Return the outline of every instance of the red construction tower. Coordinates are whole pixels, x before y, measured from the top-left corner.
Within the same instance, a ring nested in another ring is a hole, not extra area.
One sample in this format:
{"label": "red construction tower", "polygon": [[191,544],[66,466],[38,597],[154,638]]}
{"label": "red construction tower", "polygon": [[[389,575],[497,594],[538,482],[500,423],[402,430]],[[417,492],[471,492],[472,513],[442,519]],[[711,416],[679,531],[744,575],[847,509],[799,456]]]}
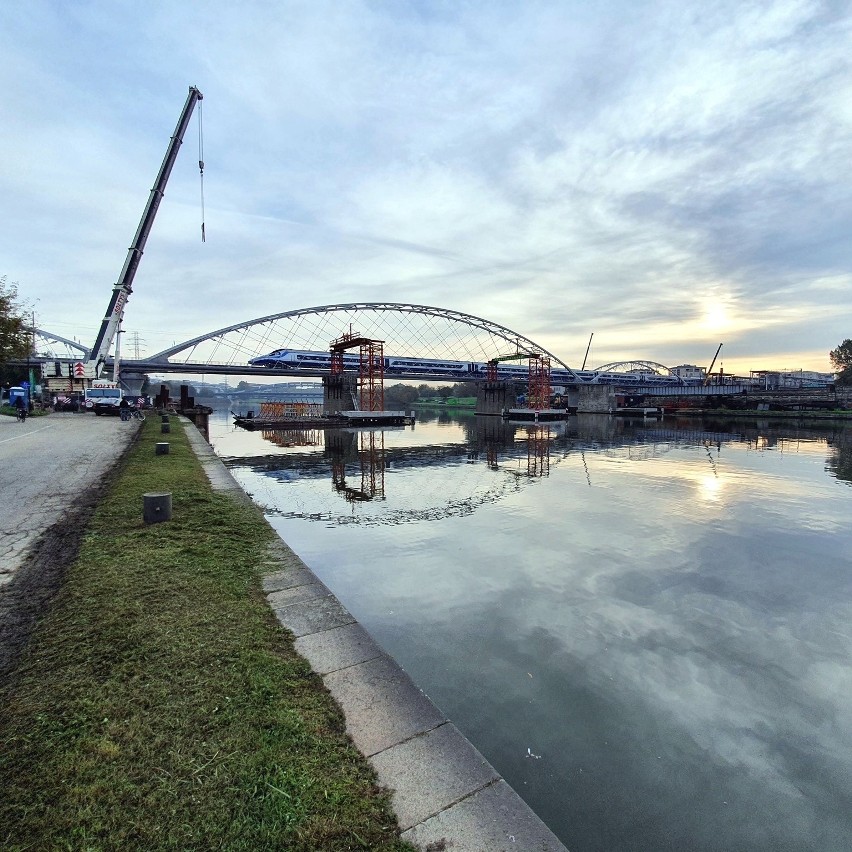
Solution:
{"label": "red construction tower", "polygon": [[331,375],[339,375],[343,373],[344,351],[358,347],[359,351],[359,375],[358,382],[360,411],[384,411],[383,380],[384,359],[383,354],[383,341],[368,339],[350,330],[350,332],[333,341],[330,347],[331,359]]}
{"label": "red construction tower", "polygon": [[536,353],[518,353],[498,357],[487,362],[486,378],[488,382],[498,381],[498,365],[503,361],[528,359],[528,408],[537,411],[547,410],[550,405],[551,381],[551,363],[549,358]]}
{"label": "red construction tower", "polygon": [[551,381],[551,363],[549,358],[538,355],[529,355],[529,377],[528,408],[538,411],[550,409]]}

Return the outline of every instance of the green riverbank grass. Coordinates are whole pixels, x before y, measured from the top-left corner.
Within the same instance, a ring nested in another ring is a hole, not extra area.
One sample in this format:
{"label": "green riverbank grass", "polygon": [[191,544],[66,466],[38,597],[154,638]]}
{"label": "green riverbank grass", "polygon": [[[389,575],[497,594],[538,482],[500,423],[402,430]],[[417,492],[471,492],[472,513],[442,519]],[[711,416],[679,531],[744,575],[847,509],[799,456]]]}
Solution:
{"label": "green riverbank grass", "polygon": [[[0,845],[1,849],[406,850],[384,793],[377,788],[372,770],[346,737],[342,715],[319,679],[293,649],[291,636],[278,625],[261,592],[258,565],[273,534],[257,509],[212,491],[179,422],[172,417],[169,455],[155,456],[153,444],[162,439],[155,417],[141,425],[141,437],[120,466],[110,492],[87,527],[80,554],[33,637],[12,685],[0,692]],[[154,491],[172,491],[173,521],[146,526],[142,520],[142,494]]]}

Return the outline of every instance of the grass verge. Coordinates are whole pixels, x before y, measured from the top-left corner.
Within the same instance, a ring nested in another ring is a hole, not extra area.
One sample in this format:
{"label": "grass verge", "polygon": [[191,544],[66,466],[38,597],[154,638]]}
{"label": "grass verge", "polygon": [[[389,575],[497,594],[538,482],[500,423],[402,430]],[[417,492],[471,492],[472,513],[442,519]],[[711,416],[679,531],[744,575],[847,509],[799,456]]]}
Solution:
{"label": "grass verge", "polygon": [[[160,424],[151,417],[142,425],[140,438],[119,467],[112,488],[86,528],[80,552],[56,598],[40,622],[12,681],[0,693],[0,849],[412,850],[400,840],[395,819],[369,765],[346,737],[343,716],[319,679],[293,649],[291,635],[278,625],[260,590],[259,564],[273,533],[256,509],[212,491],[180,425],[173,420],[169,455],[154,455]],[[142,522],[142,493],[172,491],[173,521],[147,526]]]}

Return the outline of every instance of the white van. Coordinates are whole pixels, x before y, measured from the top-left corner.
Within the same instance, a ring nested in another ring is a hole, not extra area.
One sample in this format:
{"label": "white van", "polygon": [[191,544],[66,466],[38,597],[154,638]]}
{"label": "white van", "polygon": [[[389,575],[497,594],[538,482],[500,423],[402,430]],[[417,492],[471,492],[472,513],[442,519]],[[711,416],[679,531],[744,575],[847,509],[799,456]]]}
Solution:
{"label": "white van", "polygon": [[84,390],[84,406],[87,411],[94,411],[96,415],[109,414],[120,414],[119,406],[123,395],[121,389],[116,382],[101,380],[94,380],[89,388]]}

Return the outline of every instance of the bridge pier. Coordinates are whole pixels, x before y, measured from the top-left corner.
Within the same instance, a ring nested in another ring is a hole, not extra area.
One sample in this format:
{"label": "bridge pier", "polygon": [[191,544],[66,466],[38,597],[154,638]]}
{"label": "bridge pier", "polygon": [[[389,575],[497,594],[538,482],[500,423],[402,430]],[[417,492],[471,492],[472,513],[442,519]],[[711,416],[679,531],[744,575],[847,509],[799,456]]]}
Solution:
{"label": "bridge pier", "polygon": [[323,411],[327,414],[332,414],[344,411],[353,411],[358,409],[355,400],[357,388],[357,378],[353,375],[339,374],[341,375],[330,375],[322,377],[323,391]]}
{"label": "bridge pier", "polygon": [[616,407],[616,389],[609,385],[579,385],[577,391],[577,410],[581,413],[608,413]]}
{"label": "bridge pier", "polygon": [[127,395],[137,397],[142,395],[142,388],[148,375],[141,371],[130,369],[127,370],[119,368],[119,380]]}
{"label": "bridge pier", "polygon": [[475,415],[502,416],[504,411],[514,406],[515,398],[513,383],[505,381],[495,381],[491,382],[478,382],[477,387]]}

